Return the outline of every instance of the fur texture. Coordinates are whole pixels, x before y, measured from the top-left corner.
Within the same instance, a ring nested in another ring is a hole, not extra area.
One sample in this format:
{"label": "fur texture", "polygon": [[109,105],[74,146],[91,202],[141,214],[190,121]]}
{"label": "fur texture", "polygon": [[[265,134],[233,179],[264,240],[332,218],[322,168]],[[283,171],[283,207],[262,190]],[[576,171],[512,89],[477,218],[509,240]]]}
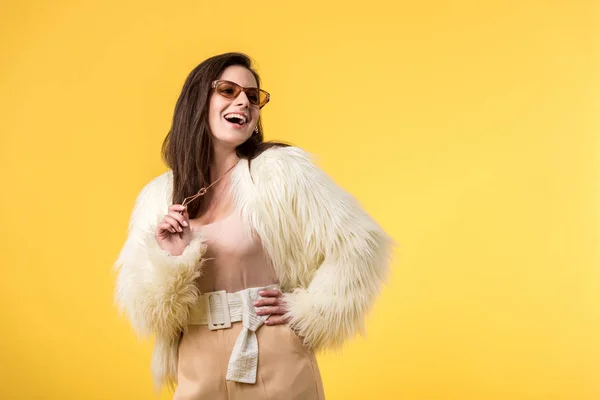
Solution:
{"label": "fur texture", "polygon": [[[232,172],[232,192],[249,234],[257,232],[278,276],[289,312],[290,326],[303,338],[306,346],[315,350],[337,346],[361,331],[365,314],[373,303],[388,272],[392,240],[361,208],[355,199],[338,186],[314,164],[310,155],[297,147],[271,148],[251,161],[251,171],[246,160],[241,160]],[[172,173],[167,172],[147,184],[138,197],[132,216],[128,238],[117,262],[118,272],[116,298],[138,332],[155,334],[157,339],[153,361],[153,370],[157,385],[174,383],[176,378],[177,344],[189,316],[189,309],[199,295],[193,280],[200,276],[205,246],[201,237],[197,236],[181,256],[174,257],[158,248],[153,231],[166,212],[171,199]]]}

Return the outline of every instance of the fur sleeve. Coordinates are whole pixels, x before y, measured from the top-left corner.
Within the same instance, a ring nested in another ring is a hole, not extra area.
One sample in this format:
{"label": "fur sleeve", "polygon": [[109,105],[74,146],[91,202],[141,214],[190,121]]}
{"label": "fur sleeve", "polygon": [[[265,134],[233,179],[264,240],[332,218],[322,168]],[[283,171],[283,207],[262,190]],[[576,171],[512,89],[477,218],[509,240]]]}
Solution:
{"label": "fur sleeve", "polygon": [[[266,193],[270,217],[290,231],[297,231],[298,235],[287,233],[288,258],[299,260],[315,260],[316,272],[306,271],[312,279],[292,292],[284,294],[291,326],[304,340],[306,345],[311,348],[335,347],[357,334],[361,333],[365,315],[373,303],[387,275],[393,241],[359,205],[353,197],[338,186],[321,170],[315,165],[307,153],[296,147],[289,147],[269,150],[262,167],[268,167],[259,176],[267,179],[268,183],[262,181],[260,191]],[[297,263],[296,269],[307,268]]]}
{"label": "fur sleeve", "polygon": [[166,172],[146,185],[137,197],[130,221],[128,236],[116,262],[117,278],[115,293],[115,299],[121,311],[126,313],[136,331],[142,335],[155,334],[166,340],[176,339],[188,320],[189,308],[197,299],[198,291],[194,281],[200,274],[201,258],[206,248],[200,236],[196,234],[188,246],[180,256],[173,256],[167,251],[161,249],[155,238],[156,227],[168,210],[171,194],[172,172]]}

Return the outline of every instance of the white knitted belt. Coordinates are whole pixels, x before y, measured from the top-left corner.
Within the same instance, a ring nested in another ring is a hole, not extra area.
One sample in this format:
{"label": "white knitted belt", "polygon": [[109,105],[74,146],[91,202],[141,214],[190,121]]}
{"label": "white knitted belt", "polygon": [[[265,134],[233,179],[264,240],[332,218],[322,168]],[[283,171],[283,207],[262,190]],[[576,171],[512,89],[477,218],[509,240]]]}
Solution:
{"label": "white knitted belt", "polygon": [[189,325],[208,325],[209,330],[229,329],[232,322],[242,321],[243,327],[236,341],[229,361],[226,380],[252,384],[256,383],[256,379],[258,360],[258,344],[256,331],[270,315],[257,316],[253,302],[262,297],[257,293],[262,290],[279,290],[279,285],[275,284],[266,287],[246,289],[235,293],[229,293],[221,291],[206,293],[200,296],[197,306],[191,309]]}

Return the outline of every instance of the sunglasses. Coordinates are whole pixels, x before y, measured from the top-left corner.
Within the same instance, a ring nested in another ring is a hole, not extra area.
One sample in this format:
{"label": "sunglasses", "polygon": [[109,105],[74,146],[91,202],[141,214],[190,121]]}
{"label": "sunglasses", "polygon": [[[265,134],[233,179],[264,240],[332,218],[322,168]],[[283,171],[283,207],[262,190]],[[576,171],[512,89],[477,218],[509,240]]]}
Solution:
{"label": "sunglasses", "polygon": [[195,195],[191,196],[185,198],[181,204],[181,205],[185,207],[190,203],[197,198],[202,196],[206,193],[208,188],[201,188]]}
{"label": "sunglasses", "polygon": [[233,82],[224,80],[217,80],[212,83],[212,87],[220,95],[228,99],[234,99],[238,97],[241,92],[245,93],[250,103],[261,108],[269,102],[270,98],[270,94],[267,92],[261,89],[251,87],[247,88],[242,87]]}

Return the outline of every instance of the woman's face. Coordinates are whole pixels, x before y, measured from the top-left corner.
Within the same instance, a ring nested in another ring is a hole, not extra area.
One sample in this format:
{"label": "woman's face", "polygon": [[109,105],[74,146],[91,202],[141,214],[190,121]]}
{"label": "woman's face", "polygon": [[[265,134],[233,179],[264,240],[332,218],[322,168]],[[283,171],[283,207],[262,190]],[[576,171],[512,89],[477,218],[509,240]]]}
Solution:
{"label": "woman's face", "polygon": [[[211,133],[216,145],[225,145],[234,148],[242,144],[251,136],[253,131],[257,125],[260,113],[259,107],[251,104],[243,91],[234,99],[229,99],[213,91],[210,98],[209,107],[209,125]],[[234,82],[242,87],[257,87],[257,83],[253,74],[246,67],[236,65],[226,68],[218,79]],[[231,118],[233,113],[245,117],[245,122],[241,124],[238,123],[239,119],[234,122],[227,121],[227,118]]]}

